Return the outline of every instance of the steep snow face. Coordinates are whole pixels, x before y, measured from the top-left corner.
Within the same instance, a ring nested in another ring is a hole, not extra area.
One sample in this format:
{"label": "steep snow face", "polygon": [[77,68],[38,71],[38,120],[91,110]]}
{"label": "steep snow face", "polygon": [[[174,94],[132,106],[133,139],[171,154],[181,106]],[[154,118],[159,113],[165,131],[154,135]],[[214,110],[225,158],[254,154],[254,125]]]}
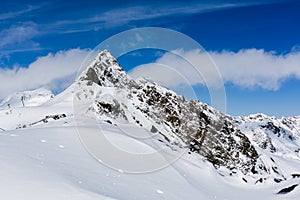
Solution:
{"label": "steep snow face", "polygon": [[145,79],[134,80],[126,74],[112,55],[107,51],[103,51],[79,77],[77,83],[77,88],[75,91],[74,96],[79,102],[88,99],[92,102],[83,113],[96,117],[104,122],[115,124],[117,126],[122,126],[122,124],[132,124],[152,132],[157,133],[161,136],[158,140],[174,148],[178,147],[187,149],[191,152],[195,152],[201,155],[215,166],[216,168],[225,167],[232,170],[240,171],[245,174],[255,171],[258,155],[255,149],[251,144],[247,137],[241,132],[221,113],[206,104],[196,101],[187,101],[181,96],[172,91],[162,87],[153,81]]}
{"label": "steep snow face", "polygon": [[20,107],[35,106],[39,106],[43,104],[53,98],[54,96],[52,92],[44,88],[40,88],[35,90],[30,91],[18,92],[11,95],[4,99],[0,104],[0,108],[5,108]]}

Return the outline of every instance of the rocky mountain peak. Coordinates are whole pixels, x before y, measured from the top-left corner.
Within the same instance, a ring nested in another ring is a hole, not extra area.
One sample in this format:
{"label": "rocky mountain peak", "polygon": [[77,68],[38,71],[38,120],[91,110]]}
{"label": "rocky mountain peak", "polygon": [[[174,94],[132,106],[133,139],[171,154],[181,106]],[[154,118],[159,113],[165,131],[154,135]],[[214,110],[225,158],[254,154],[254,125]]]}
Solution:
{"label": "rocky mountain peak", "polygon": [[161,136],[159,140],[169,146],[176,146],[182,148],[186,148],[192,153],[197,153],[213,164],[217,168],[222,167],[239,170],[245,174],[255,170],[258,155],[248,138],[227,119],[226,116],[204,103],[194,100],[189,102],[183,97],[171,91],[150,80],[145,79],[133,80],[121,67],[113,56],[106,50],[101,52],[81,75],[79,79],[80,87],[80,94],[75,95],[81,98],[86,98],[94,99],[94,104],[87,109],[90,114],[105,122],[111,123],[117,126],[123,123],[132,124],[145,129],[151,132],[155,132]]}
{"label": "rocky mountain peak", "polygon": [[89,85],[96,84],[100,86],[107,87],[120,87],[122,88],[134,82],[125,72],[114,57],[112,56],[108,50],[102,50],[97,56],[82,74],[80,75],[79,80],[82,81],[87,81]]}

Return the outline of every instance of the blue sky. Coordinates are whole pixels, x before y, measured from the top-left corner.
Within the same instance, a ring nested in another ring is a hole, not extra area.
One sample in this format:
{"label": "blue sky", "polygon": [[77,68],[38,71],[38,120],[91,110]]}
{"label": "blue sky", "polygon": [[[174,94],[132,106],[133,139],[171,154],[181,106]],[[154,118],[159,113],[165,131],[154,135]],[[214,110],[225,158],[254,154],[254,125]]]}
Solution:
{"label": "blue sky", "polygon": [[[87,54],[89,50],[110,36],[132,28],[153,26],[167,28],[179,31],[191,37],[201,44],[207,51],[212,53],[212,57],[224,72],[224,79],[227,97],[227,114],[244,115],[252,113],[262,112],[270,115],[283,116],[300,115],[300,62],[300,28],[299,24],[300,14],[300,1],[219,1],[93,1],[17,1],[1,1],[0,22],[0,78],[1,84],[0,99],[17,90],[32,89],[43,86],[59,92],[74,80],[74,69]],[[129,55],[119,59],[127,72],[137,65],[155,61],[158,57],[148,52],[138,52],[145,57]],[[211,103],[205,86],[197,86],[197,95],[200,100]],[[245,64],[249,69],[253,65],[253,73],[242,69]],[[229,76],[236,71],[240,72],[235,76]],[[31,77],[42,77],[35,80]],[[45,73],[44,78],[40,73]]]}

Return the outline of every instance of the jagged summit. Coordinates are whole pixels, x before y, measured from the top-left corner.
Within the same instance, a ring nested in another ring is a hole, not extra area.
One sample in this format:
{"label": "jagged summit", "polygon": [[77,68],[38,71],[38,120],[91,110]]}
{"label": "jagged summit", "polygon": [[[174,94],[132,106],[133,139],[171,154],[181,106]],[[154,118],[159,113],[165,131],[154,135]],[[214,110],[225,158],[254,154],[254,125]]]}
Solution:
{"label": "jagged summit", "polygon": [[[184,97],[179,95],[174,92],[163,87],[151,80],[141,78],[137,80],[133,80],[121,67],[113,56],[107,51],[102,51],[82,74],[79,79],[80,87],[79,93],[80,98],[87,97],[94,99],[94,103],[87,108],[85,113],[94,116],[106,123],[111,123],[116,126],[120,126],[125,123],[141,127],[151,132],[158,132],[160,137],[155,138],[170,147],[177,146],[181,148],[187,148],[189,151],[198,154],[211,163],[218,169],[227,168],[230,175],[238,173],[247,174],[259,182],[272,179],[276,182],[286,179],[286,174],[280,170],[280,165],[274,161],[273,154],[275,150],[279,152],[294,152],[286,154],[297,156],[298,148],[299,144],[293,145],[300,138],[292,136],[297,140],[290,140],[292,150],[282,145],[273,145],[273,143],[278,144],[277,140],[270,136],[275,131],[278,136],[289,140],[291,136],[288,132],[281,132],[281,128],[277,128],[276,119],[262,114],[252,115],[242,118],[234,118],[223,114],[217,110],[204,103],[195,100],[187,101]],[[261,152],[266,151],[271,154],[267,156]],[[289,122],[283,122],[288,126]],[[270,121],[273,121],[274,127]],[[222,174],[227,173],[223,171]]]}
{"label": "jagged summit", "polygon": [[112,56],[108,50],[105,50],[100,52],[97,56],[87,68],[79,77],[78,81],[84,81],[84,80],[88,81],[89,86],[93,83],[97,84],[101,86],[110,87],[125,87],[134,82],[126,73],[119,64],[116,59]]}
{"label": "jagged summit", "polygon": [[160,140],[170,146],[174,145],[183,147],[201,155],[210,162],[217,168],[224,166],[231,169],[241,170],[245,174],[251,171],[255,171],[258,155],[256,151],[246,136],[242,133],[221,113],[206,104],[196,101],[187,101],[181,96],[172,91],[167,89],[152,81],[147,79],[133,80],[120,66],[114,57],[106,50],[101,52],[80,76],[78,80],[80,88],[75,95],[81,99],[87,98],[94,99],[94,104],[90,106],[86,109],[86,113],[90,113],[90,116],[95,116],[105,122],[113,123],[117,126],[123,123],[134,124],[138,127],[142,127],[149,131],[153,131],[158,132],[161,136]]}

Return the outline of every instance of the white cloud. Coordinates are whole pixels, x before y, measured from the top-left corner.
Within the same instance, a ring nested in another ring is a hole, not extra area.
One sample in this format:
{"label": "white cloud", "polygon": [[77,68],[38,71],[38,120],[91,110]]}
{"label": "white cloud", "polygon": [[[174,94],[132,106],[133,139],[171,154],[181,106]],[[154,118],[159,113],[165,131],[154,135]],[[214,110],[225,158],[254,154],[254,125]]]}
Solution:
{"label": "white cloud", "polygon": [[187,52],[182,51],[184,50],[178,50],[171,52],[166,53],[161,57],[154,63],[139,66],[130,71],[130,75],[134,78],[137,78],[141,76],[145,76],[149,78],[158,82],[163,85],[171,88],[175,88],[178,86],[187,85],[206,84],[210,86],[219,87],[223,84],[220,74],[208,54],[197,49]]}
{"label": "white cloud", "polygon": [[[225,51],[209,53],[216,65],[222,76],[223,81],[226,83],[230,83],[243,88],[253,88],[257,87],[269,90],[277,90],[286,79],[293,78],[300,79],[300,51],[291,51],[290,53],[282,55],[278,55],[274,52],[269,52],[259,49],[244,49],[237,52]],[[212,62],[210,62],[206,54],[198,50],[194,50],[186,52],[181,51],[176,51],[176,53],[190,61],[197,66],[203,77],[189,64],[179,57],[171,53],[166,53],[154,63],[149,64],[136,67],[130,73],[132,77],[146,76],[157,81],[164,85],[175,88],[180,85],[189,84],[205,84],[214,85],[214,81],[219,77]],[[185,77],[185,79],[179,77],[181,76]]]}
{"label": "white cloud", "polygon": [[53,91],[58,90],[64,89],[66,85],[72,83],[75,79],[75,75],[81,64],[90,51],[91,50],[85,49],[71,49],[64,51],[60,51],[54,54],[49,53],[48,55],[39,58],[27,67],[15,67],[12,69],[0,69],[0,99],[5,97],[9,94],[17,91],[21,91],[38,88],[39,87],[45,87]]}
{"label": "white cloud", "polygon": [[212,52],[211,55],[220,69],[225,82],[230,82],[238,86],[248,88],[259,87],[265,89],[271,90],[275,90],[279,89],[282,83],[287,79],[291,78],[295,78],[300,79],[300,51],[291,52],[287,54],[283,55],[278,55],[274,52],[267,52],[261,49],[246,49],[235,53],[227,51],[219,52]]}

